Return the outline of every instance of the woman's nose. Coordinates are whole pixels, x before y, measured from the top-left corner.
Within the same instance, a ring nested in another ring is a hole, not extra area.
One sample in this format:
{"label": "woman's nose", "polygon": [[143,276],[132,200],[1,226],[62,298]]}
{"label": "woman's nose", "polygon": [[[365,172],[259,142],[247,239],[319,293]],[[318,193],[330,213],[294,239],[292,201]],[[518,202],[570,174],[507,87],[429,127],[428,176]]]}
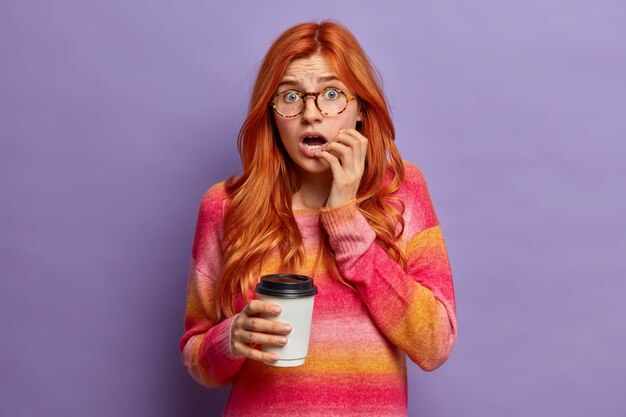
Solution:
{"label": "woman's nose", "polygon": [[320,112],[315,103],[315,97],[311,96],[305,96],[304,99],[304,109],[302,115],[303,121],[311,122],[316,121],[321,121],[323,117],[322,113]]}

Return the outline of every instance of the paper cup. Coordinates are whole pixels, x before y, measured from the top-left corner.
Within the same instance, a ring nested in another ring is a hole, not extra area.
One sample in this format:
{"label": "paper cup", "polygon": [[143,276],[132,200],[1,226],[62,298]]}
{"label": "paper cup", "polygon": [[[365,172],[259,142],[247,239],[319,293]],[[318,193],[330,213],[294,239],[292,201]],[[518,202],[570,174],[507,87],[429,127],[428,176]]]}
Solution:
{"label": "paper cup", "polygon": [[270,320],[287,323],[292,326],[292,331],[286,336],[288,340],[285,346],[261,345],[264,352],[276,353],[279,358],[276,362],[264,362],[269,365],[281,367],[294,367],[304,364],[308,351],[309,340],[314,302],[314,296],[318,292],[317,288],[313,283],[313,279],[307,276],[290,274],[274,274],[262,276],[256,288],[258,299],[280,305],[283,311],[277,316],[261,316]]}

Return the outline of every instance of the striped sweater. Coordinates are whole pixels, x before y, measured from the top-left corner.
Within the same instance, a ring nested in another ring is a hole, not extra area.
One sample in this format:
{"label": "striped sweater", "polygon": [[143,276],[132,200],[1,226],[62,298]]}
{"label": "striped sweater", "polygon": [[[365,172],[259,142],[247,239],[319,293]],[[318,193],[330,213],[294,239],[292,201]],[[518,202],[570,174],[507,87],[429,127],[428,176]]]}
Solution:
{"label": "striped sweater", "polygon": [[[329,275],[323,264],[313,276],[319,291],[315,298],[308,356],[304,365],[291,368],[275,367],[232,354],[230,343],[230,329],[236,315],[218,323],[209,322],[206,312],[211,303],[222,252],[224,206],[229,202],[222,182],[212,187],[202,199],[192,252],[192,264],[189,272],[185,331],[181,341],[183,363],[195,380],[207,386],[232,385],[224,416],[402,416],[407,414],[407,379],[406,356],[425,371],[435,370],[449,357],[457,335],[453,283],[445,244],[423,175],[415,165],[405,162],[406,178],[396,194],[404,203],[405,229],[398,244],[407,257],[408,269],[404,271],[375,241],[376,235],[352,200],[336,208],[293,211],[303,237],[307,258],[302,271],[278,271],[280,261],[277,255],[269,256],[261,269],[261,274],[284,272],[311,274],[324,232],[328,235],[341,275],[356,287],[356,292]],[[236,302],[236,312],[241,311],[245,304],[240,293]]]}

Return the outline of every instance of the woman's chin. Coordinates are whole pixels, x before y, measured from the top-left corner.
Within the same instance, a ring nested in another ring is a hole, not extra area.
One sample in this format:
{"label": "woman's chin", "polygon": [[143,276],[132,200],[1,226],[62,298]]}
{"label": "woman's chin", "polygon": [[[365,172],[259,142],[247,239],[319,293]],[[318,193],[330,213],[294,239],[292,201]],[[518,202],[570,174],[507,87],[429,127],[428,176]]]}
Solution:
{"label": "woman's chin", "polygon": [[330,173],[330,166],[327,161],[320,158],[314,159],[309,159],[298,164],[297,164],[299,169],[302,174],[315,175],[322,174],[326,174]]}

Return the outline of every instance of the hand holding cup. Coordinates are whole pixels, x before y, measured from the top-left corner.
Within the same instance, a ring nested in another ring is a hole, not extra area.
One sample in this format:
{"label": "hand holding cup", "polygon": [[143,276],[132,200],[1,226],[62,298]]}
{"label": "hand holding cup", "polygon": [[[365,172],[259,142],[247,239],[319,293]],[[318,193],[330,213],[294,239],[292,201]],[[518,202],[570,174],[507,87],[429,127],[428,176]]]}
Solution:
{"label": "hand holding cup", "polygon": [[270,316],[278,316],[282,310],[280,306],[270,302],[259,300],[251,300],[238,315],[233,324],[231,331],[231,348],[233,353],[238,356],[244,356],[253,360],[267,362],[273,362],[278,360],[278,355],[275,353],[266,352],[253,348],[250,344],[256,344],[280,346],[284,346],[287,342],[286,336],[291,332],[291,326],[287,323],[283,323],[274,321],[261,317],[261,315]]}

